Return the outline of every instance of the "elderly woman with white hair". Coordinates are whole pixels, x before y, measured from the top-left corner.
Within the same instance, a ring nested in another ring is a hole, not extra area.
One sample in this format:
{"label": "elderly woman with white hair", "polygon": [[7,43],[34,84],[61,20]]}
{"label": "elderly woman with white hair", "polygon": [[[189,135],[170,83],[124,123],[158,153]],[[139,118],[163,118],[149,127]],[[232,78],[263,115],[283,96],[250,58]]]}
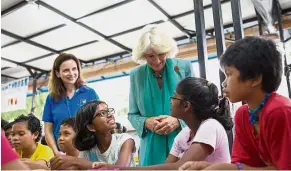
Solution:
{"label": "elderly woman with white hair", "polygon": [[191,62],[184,60],[174,58],[178,50],[177,45],[173,38],[166,34],[167,33],[156,25],[148,25],[143,28],[141,37],[140,37],[136,47],[133,51],[133,60],[138,63],[145,63],[133,69],[130,74],[130,86],[129,109],[128,119],[136,130],[138,135],[141,139],[139,155],[139,162],[140,166],[145,166],[164,163],[168,156],[172,146],[174,139],[184,125],[182,121],[170,116],[170,110],[171,106],[170,101],[170,96],[172,96],[178,82],[186,77],[189,77],[194,75]]}

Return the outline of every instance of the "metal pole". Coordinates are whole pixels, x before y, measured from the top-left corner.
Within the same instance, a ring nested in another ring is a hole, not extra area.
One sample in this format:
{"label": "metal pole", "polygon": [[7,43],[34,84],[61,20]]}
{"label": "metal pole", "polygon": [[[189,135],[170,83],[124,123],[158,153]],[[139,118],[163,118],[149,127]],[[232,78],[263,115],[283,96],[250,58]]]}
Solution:
{"label": "metal pole", "polygon": [[206,79],[206,62],[207,58],[208,60],[207,53],[206,36],[205,27],[204,15],[203,2],[202,0],[194,0],[195,21],[196,29],[197,42],[198,58],[199,67],[200,73],[200,77]]}
{"label": "metal pole", "polygon": [[235,39],[236,40],[242,39],[244,36],[243,24],[241,12],[241,7],[240,0],[231,0],[231,7],[232,11],[233,25],[234,29]]}
{"label": "metal pole", "polygon": [[[216,44],[217,54],[218,59],[219,59],[221,55],[222,55],[226,48],[225,43],[225,38],[223,25],[223,21],[221,7],[221,2],[218,0],[212,0],[212,7],[213,13],[214,27]],[[220,81],[220,85],[221,91],[221,93],[223,89],[222,84],[225,79],[225,77],[224,73],[220,70],[219,71]]]}
{"label": "metal pole", "polygon": [[[212,0],[212,7],[213,13],[214,27],[216,44],[217,54],[218,60],[220,57],[226,49],[225,42],[224,30],[223,25],[223,21],[221,8],[221,4],[220,0]],[[228,131],[227,132],[227,136],[228,136],[230,155],[232,151],[233,141],[233,134],[232,130]],[[222,84],[225,79],[225,77],[224,73],[220,70],[219,71],[220,81],[221,94],[222,94],[223,90]]]}
{"label": "metal pole", "polygon": [[[283,45],[283,49],[285,50],[285,44],[283,28],[281,14],[281,10],[280,5],[278,1],[279,0],[273,0],[273,4],[274,3],[276,4],[272,6],[275,7],[276,15],[278,22],[278,27],[280,36],[280,40]],[[289,98],[291,98],[291,94],[290,81],[289,79],[290,75],[290,68],[287,63],[287,59],[285,51],[283,55],[284,59],[284,70],[287,83],[287,86]]]}
{"label": "metal pole", "polygon": [[[233,25],[235,37],[235,40],[239,40],[243,38],[244,36],[243,23],[241,11],[241,7],[240,0],[231,0],[232,17],[233,19]],[[242,102],[243,106],[245,103],[246,102]]]}
{"label": "metal pole", "polygon": [[259,35],[262,36],[263,34],[263,25],[262,18],[259,13],[258,13],[256,9],[255,9],[258,22],[259,31]]}
{"label": "metal pole", "polygon": [[32,86],[33,86],[32,98],[31,113],[33,113],[34,115],[35,109],[35,99],[36,93],[37,79],[35,75],[33,78]]}

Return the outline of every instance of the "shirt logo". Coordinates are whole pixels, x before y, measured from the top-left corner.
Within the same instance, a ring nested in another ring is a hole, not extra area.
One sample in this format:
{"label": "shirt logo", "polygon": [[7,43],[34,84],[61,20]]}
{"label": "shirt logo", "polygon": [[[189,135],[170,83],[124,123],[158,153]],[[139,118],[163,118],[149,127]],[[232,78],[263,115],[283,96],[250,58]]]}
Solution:
{"label": "shirt logo", "polygon": [[85,105],[86,103],[86,99],[81,99],[80,101],[80,105]]}

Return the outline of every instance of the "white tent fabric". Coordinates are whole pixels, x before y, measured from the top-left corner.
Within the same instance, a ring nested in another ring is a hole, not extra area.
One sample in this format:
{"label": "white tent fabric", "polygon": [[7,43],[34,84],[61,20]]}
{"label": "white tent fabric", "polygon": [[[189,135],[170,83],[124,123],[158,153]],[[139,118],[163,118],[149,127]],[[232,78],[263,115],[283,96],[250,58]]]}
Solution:
{"label": "white tent fabric", "polygon": [[[141,28],[145,25],[151,23],[157,23],[166,29],[172,37],[178,39],[183,37],[187,38],[185,33],[195,31],[194,9],[193,0],[85,0],[23,0],[1,0],[1,7],[2,14],[1,37],[1,44],[2,48],[1,65],[2,75],[18,78],[31,75],[24,66],[32,67],[36,71],[49,71],[56,56],[61,52],[73,53],[83,62],[101,59],[105,57],[112,57],[124,54],[129,53],[136,43]],[[244,20],[257,17],[251,0],[241,0],[242,16]],[[205,25],[206,29],[213,29],[214,26],[212,13],[211,0],[203,0],[204,5]],[[228,24],[232,23],[230,0],[222,0],[223,24]],[[290,9],[291,5],[291,0],[279,0],[282,9]],[[18,4],[18,7],[7,13],[7,9]],[[180,29],[172,23],[174,22],[181,26]],[[167,15],[158,8],[159,6]]]}

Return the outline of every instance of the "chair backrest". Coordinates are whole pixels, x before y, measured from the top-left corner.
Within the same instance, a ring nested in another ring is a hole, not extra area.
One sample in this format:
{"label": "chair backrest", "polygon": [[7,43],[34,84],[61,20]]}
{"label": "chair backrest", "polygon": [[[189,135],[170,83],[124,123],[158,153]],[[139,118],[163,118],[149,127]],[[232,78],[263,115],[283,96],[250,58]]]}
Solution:
{"label": "chair backrest", "polygon": [[227,130],[226,132],[228,137],[229,147],[230,155],[232,155],[232,150],[234,135],[233,134],[233,130],[231,129],[232,130]]}

